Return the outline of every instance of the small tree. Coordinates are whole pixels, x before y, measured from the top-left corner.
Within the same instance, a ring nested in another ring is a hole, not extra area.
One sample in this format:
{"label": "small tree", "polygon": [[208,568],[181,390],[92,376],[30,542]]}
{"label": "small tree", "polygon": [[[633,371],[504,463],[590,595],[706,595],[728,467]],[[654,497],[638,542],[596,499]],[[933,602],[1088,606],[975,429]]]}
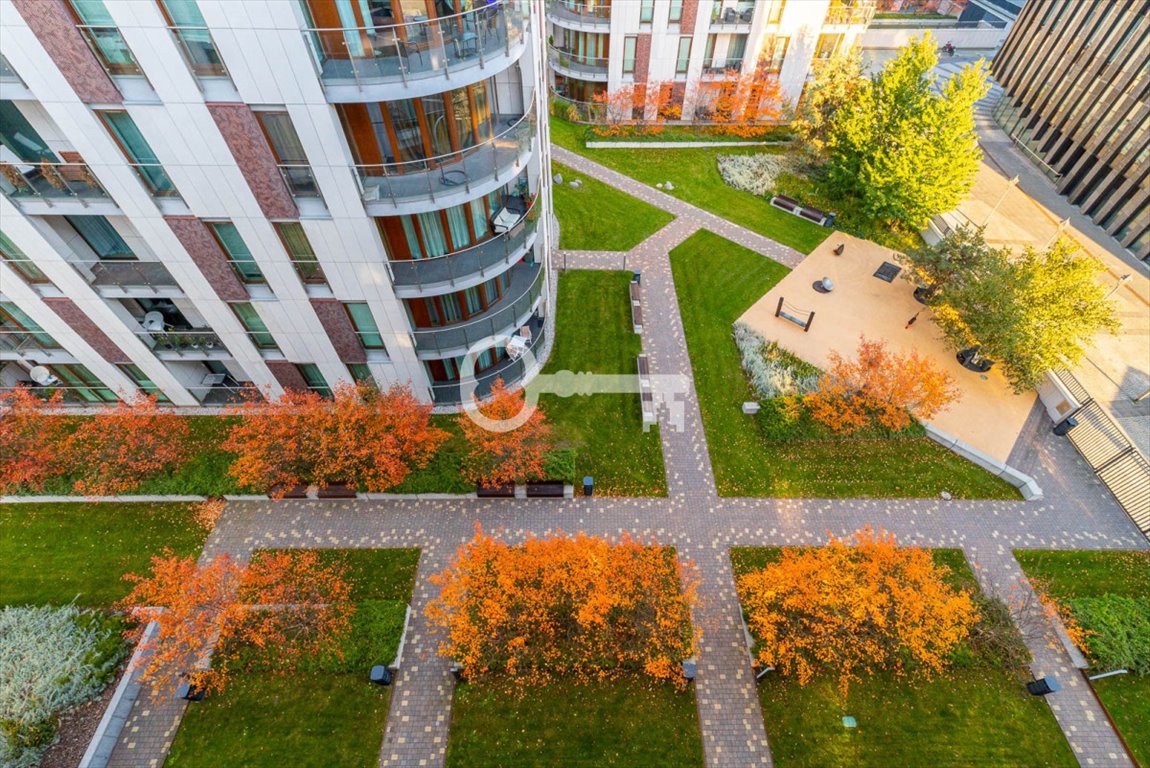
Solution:
{"label": "small tree", "polygon": [[[463,462],[463,476],[469,482],[492,486],[524,481],[538,477],[543,473],[547,455],[553,446],[551,427],[541,406],[537,406],[525,423],[514,429],[505,431],[492,431],[477,423],[466,413],[459,414],[458,422],[469,448]],[[510,392],[500,377],[493,385],[488,402],[475,405],[481,415],[494,421],[512,421],[526,406],[523,391]]]}
{"label": "small tree", "polygon": [[68,433],[68,427],[61,413],[62,393],[57,391],[46,399],[38,398],[30,389],[18,388],[0,393],[0,491],[6,493],[24,489],[40,490],[46,480],[65,471],[62,452]]}
{"label": "small tree", "polygon": [[967,279],[976,274],[985,260],[991,257],[993,249],[985,241],[983,228],[961,224],[936,244],[922,246],[908,251],[902,259],[909,267],[908,278],[924,283],[925,297],[928,301],[938,295],[942,288],[953,281]]}
{"label": "small tree", "polygon": [[75,493],[91,495],[113,495],[131,490],[144,481],[159,474],[173,471],[189,459],[188,443],[190,431],[185,417],[159,408],[156,395],[139,394],[118,402],[115,406],[103,408],[91,417],[80,419],[74,431],[65,443],[63,450],[71,473],[77,476],[74,486]]}
{"label": "small tree", "polygon": [[1018,258],[998,250],[991,250],[968,279],[946,283],[936,299],[935,320],[950,344],[956,349],[978,346],[981,355],[1001,363],[1004,373],[1017,393],[1037,387],[1047,370],[1079,362],[1085,353],[1085,346],[1101,331],[1116,332],[1119,326],[1113,303],[1107,299],[1105,288],[1097,279],[1103,268],[1093,259],[1079,255],[1074,243],[1060,238],[1047,249],[1042,252],[1029,247]]}
{"label": "small tree", "polygon": [[839,52],[826,59],[816,60],[812,66],[812,78],[809,82],[795,118],[792,124],[804,146],[814,155],[822,155],[826,148],[827,139],[839,111],[855,103],[865,78],[860,48],[854,47],[848,50]]}
{"label": "small tree", "polygon": [[774,127],[782,116],[783,108],[782,92],[777,78],[762,68],[740,74],[737,70],[728,70],[725,80],[717,82],[714,95],[710,102],[711,120],[715,123],[714,132],[749,138],[761,136]]}
{"label": "small tree", "polygon": [[952,651],[966,638],[979,615],[970,594],[946,584],[947,568],[935,565],[928,549],[899,547],[893,535],[865,527],[847,541],[830,537],[827,547],[785,548],[779,561],[738,578],[738,588],[750,629],[757,639],[756,661],[806,685],[816,674],[836,674],[843,695],[862,674],[885,669],[899,676],[929,677],[944,670]]}
{"label": "small tree", "polygon": [[475,538],[460,549],[454,561],[431,581],[442,587],[440,595],[426,607],[435,632],[445,634],[438,653],[460,663],[471,680],[496,672],[531,683],[543,683],[553,675],[572,673],[604,677],[627,671],[637,671],[684,685],[679,662],[694,655],[697,638],[690,619],[698,584],[692,569],[665,547],[641,543],[625,536],[617,544],[581,534],[572,538],[559,534],[543,539],[530,538],[518,547],[499,542],[478,529]]}
{"label": "small tree", "polygon": [[850,434],[878,422],[889,430],[900,431],[911,425],[912,418],[929,419],[960,397],[952,376],[915,351],[903,354],[888,351],[884,342],[866,340],[865,336],[860,338],[856,360],[847,360],[833,350],[829,355],[830,365],[820,381],[818,391],[806,396],[804,401],[814,418],[840,434]]}
{"label": "small tree", "polygon": [[[124,577],[134,584],[132,591],[118,605],[142,623],[137,635],[146,654],[139,674],[158,696],[169,692],[183,679],[202,689],[217,692],[225,688],[234,663],[250,648],[274,650],[273,670],[285,674],[297,669],[300,661],[320,653],[340,653],[335,640],[347,634],[354,607],[350,601],[350,587],[339,564],[324,562],[314,550],[263,552],[246,565],[224,553],[202,564],[191,557],[178,557],[169,552],[152,559],[152,574],[145,576],[130,574]],[[143,624],[155,622],[157,631],[144,638]]]}

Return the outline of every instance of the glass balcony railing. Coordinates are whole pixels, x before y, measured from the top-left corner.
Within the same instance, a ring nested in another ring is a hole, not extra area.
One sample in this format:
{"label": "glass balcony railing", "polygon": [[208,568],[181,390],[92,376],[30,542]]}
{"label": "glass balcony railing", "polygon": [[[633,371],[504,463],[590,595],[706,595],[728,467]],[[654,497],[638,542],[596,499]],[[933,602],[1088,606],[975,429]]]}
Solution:
{"label": "glass balcony railing", "polygon": [[512,47],[522,43],[526,24],[524,5],[516,0],[499,0],[456,15],[431,19],[420,19],[400,24],[345,28],[305,29],[304,33],[316,59],[321,79],[328,85],[367,85],[418,80],[436,76],[444,78],[459,70],[483,66],[489,58],[510,53]]}
{"label": "glass balcony railing", "polygon": [[500,301],[480,317],[452,325],[433,328],[420,328],[413,331],[417,354],[429,358],[439,358],[462,355],[473,345],[489,337],[508,332],[528,317],[543,288],[543,269],[537,264],[515,266],[510,272],[512,280],[510,287]]}
{"label": "glass balcony railing", "polygon": [[209,354],[228,354],[228,350],[218,335],[209,329],[193,329],[183,330],[146,331],[136,333],[154,352],[176,353],[180,355]]}
{"label": "glass balcony railing", "polygon": [[33,332],[22,330],[14,330],[10,329],[0,329],[0,352],[17,352],[21,353],[45,350],[61,350],[62,346],[49,335],[41,331]]}
{"label": "glass balcony railing", "polygon": [[[509,358],[474,377],[474,396],[482,400],[488,396],[495,381],[502,379],[505,384],[512,385],[519,382],[530,372],[527,368],[527,359],[523,357],[513,359]],[[453,405],[462,404],[464,394],[459,381],[455,382],[437,383],[433,382],[431,386],[432,398],[435,405]],[[533,329],[529,348],[533,353],[543,341],[545,336],[545,328],[541,318],[535,317],[527,324]]]}
{"label": "glass balcony railing", "polygon": [[[86,267],[88,280],[91,285],[98,288],[152,288],[177,289],[179,284],[163,264],[155,262],[128,260],[105,260],[94,262],[71,262],[79,267]],[[85,269],[79,269],[83,274]]]}
{"label": "glass balcony railing", "polygon": [[474,185],[497,179],[503,179],[517,173],[524,158],[532,152],[535,133],[534,109],[522,116],[499,116],[498,123],[511,126],[500,134],[481,144],[456,152],[427,159],[398,163],[354,166],[360,185],[362,198],[365,203],[386,202],[394,204],[434,200],[460,191],[469,192]]}
{"label": "glass balcony railing", "polygon": [[56,201],[75,200],[85,205],[92,200],[108,200],[108,194],[100,184],[86,163],[59,163],[43,162],[36,164],[16,164],[4,162],[0,164],[0,190],[15,201],[28,199],[43,200],[50,204]]}
{"label": "glass balcony railing", "polygon": [[611,14],[611,2],[598,2],[594,0],[555,0],[548,9],[549,15],[554,18],[584,24],[598,24],[609,25]]}
{"label": "glass balcony railing", "polygon": [[[498,267],[521,255],[535,234],[538,222],[529,211],[521,216],[518,222],[507,231],[490,239],[456,252],[435,258],[411,260],[394,260],[389,262],[394,284],[397,289],[410,288],[447,289],[461,281],[470,279],[479,283]],[[411,292],[397,291],[401,296]]]}
{"label": "glass balcony railing", "polygon": [[824,20],[824,25],[867,25],[872,20],[876,10],[874,1],[859,0],[853,4],[839,3],[832,3]]}
{"label": "glass balcony railing", "polygon": [[585,79],[599,76],[606,77],[608,73],[609,59],[605,58],[582,55],[561,48],[549,47],[549,58],[553,66],[575,77]]}
{"label": "glass balcony railing", "polygon": [[715,58],[715,59],[704,59],[703,70],[704,74],[722,74],[731,71],[741,71],[743,63],[742,58],[730,59]]}

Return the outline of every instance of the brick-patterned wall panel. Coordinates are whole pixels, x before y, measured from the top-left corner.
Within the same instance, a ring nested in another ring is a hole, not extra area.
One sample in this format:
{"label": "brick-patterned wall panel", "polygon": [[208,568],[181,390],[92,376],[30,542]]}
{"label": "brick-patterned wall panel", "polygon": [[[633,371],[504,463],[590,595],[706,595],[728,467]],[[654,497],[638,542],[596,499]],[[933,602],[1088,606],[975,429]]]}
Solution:
{"label": "brick-patterned wall panel", "polygon": [[638,35],[636,41],[635,64],[634,81],[638,83],[646,83],[649,78],[650,61],[652,37],[650,33]]}
{"label": "brick-patterned wall panel", "polygon": [[342,361],[346,363],[363,363],[367,361],[366,351],[342,303],[335,299],[311,299],[311,303],[320,321]]}
{"label": "brick-patterned wall panel", "polygon": [[82,34],[76,27],[76,21],[62,0],[13,0],[14,5],[32,31],[58,67],[64,77],[80,99],[87,103],[119,103],[123,100],[121,94],[89,47]]}
{"label": "brick-patterned wall panel", "polygon": [[45,303],[59,316],[88,344],[103,358],[113,364],[131,362],[131,358],[121,350],[117,344],[70,298],[56,297],[44,298]]}
{"label": "brick-patterned wall panel", "polygon": [[227,257],[205,224],[196,217],[164,217],[167,223],[222,301],[248,301],[249,293],[228,262]]}
{"label": "brick-patterned wall panel", "polygon": [[281,386],[287,389],[291,389],[301,391],[307,391],[309,388],[306,381],[295,365],[288,361],[277,360],[279,361],[266,361],[267,366]]}
{"label": "brick-patterned wall panel", "polygon": [[252,111],[246,104],[209,103],[207,106],[211,114],[266,217],[277,219],[298,219],[298,209],[280,173],[275,158],[259,123]]}
{"label": "brick-patterned wall panel", "polygon": [[680,29],[683,34],[687,34],[692,33],[695,28],[699,5],[699,0],[683,0],[682,7],[682,16],[680,24]]}

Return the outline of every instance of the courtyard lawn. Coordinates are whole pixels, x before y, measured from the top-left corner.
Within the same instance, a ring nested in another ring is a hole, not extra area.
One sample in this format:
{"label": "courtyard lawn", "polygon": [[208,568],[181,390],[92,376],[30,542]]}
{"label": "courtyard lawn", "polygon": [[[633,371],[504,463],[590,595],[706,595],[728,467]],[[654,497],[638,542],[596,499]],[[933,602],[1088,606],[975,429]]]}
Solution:
{"label": "courtyard lawn", "polygon": [[785,267],[710,232],[700,231],[671,252],[672,269],[718,492],[724,496],[849,498],[864,497],[932,497],[944,490],[959,498],[1018,499],[1015,488],[926,438],[803,440],[771,445],[763,438],[757,418],[742,415],[741,404],[754,398],[741,367],[739,354],[732,338],[732,323],[787,273]]}
{"label": "courtyard lawn", "polygon": [[[1150,595],[1150,552],[1096,551],[1046,551],[1016,550],[1015,555],[1028,576],[1036,586],[1063,600],[1078,597],[1099,597],[1108,593],[1140,598]],[[1129,674],[1095,681],[1091,683],[1136,759],[1143,765],[1150,766],[1150,676],[1137,676]]]}
{"label": "courtyard lawn", "polygon": [[371,665],[391,663],[400,644],[406,605],[410,599],[419,552],[411,549],[389,550],[325,550],[325,557],[345,561],[357,606],[351,635],[343,644],[344,659],[317,659],[296,675],[285,676],[262,670],[236,670],[226,690],[188,708],[165,765],[176,768],[240,765],[257,768],[342,766],[368,768],[378,762],[391,688],[374,685],[366,680]]}
{"label": "courtyard lawn", "polygon": [[[805,686],[769,674],[759,685],[760,702],[775,764],[780,768],[850,766],[854,768],[897,766],[932,768],[991,765],[1072,767],[1078,765],[1046,702],[1025,692],[1025,673],[978,658],[931,681],[900,681],[887,674],[875,675],[853,684],[844,700],[834,679],[821,676]],[[951,583],[969,588],[978,588],[960,550],[934,550],[935,562],[951,567]],[[782,550],[770,548],[731,549],[731,560],[737,575],[778,558]],[[859,727],[850,730],[843,726],[842,717],[855,716]]]}
{"label": "courtyard lawn", "polygon": [[693,687],[679,692],[671,685],[637,677],[627,677],[614,680],[558,679],[544,686],[510,685],[501,681],[457,685],[455,690],[446,764],[450,768],[548,768],[555,766],[630,768],[684,768],[703,765],[703,754]]}
{"label": "courtyard lawn", "polygon": [[[575,477],[594,476],[596,494],[620,496],[666,496],[665,475],[658,426],[643,433],[639,395],[607,393],[566,397],[546,394],[540,398],[560,444],[576,448]],[[559,278],[555,345],[543,372],[548,373],[563,371],[632,375],[636,370],[636,357],[641,351],[641,339],[632,330],[628,289],[631,273],[602,271],[567,270]]]}
{"label": "courtyard lawn", "polygon": [[151,557],[169,548],[178,555],[194,555],[201,549],[207,533],[194,519],[194,504],[119,503],[103,502],[99,503],[25,503],[0,505],[0,604],[66,604],[75,599],[80,606],[105,607],[125,596],[132,586],[122,578],[125,573],[148,571]]}
{"label": "courtyard lawn", "polygon": [[584,126],[569,123],[559,118],[552,118],[551,137],[554,143],[649,185],[671,181],[674,188],[671,195],[805,253],[809,253],[832,231],[772,207],[766,199],[732,188],[723,181],[717,170],[717,156],[723,154],[750,154],[785,151],[777,148],[759,146],[755,147],[680,148],[662,149],[587,149],[583,137]]}
{"label": "courtyard lawn", "polygon": [[[560,247],[564,249],[626,251],[637,245],[674,219],[672,215],[559,163],[552,163],[552,171],[562,175],[564,183],[554,185],[554,205],[560,228]],[[571,187],[570,182],[577,179],[583,184],[578,188]]]}

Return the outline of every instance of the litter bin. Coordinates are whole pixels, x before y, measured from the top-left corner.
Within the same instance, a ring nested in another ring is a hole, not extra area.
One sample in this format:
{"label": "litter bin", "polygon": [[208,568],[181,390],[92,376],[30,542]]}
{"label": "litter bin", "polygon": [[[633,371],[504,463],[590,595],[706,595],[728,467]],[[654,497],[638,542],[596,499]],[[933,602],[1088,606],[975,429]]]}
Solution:
{"label": "litter bin", "polygon": [[1061,686],[1052,678],[1048,677],[1044,677],[1027,683],[1027,689],[1030,694],[1036,696],[1043,696],[1061,690]]}
{"label": "litter bin", "polygon": [[633,277],[632,282],[641,283],[641,272],[638,270],[633,270]]}
{"label": "litter bin", "polygon": [[1072,415],[1057,424],[1053,428],[1053,433],[1058,436],[1066,436],[1071,429],[1077,426],[1078,422]]}
{"label": "litter bin", "polygon": [[371,682],[379,685],[386,686],[391,685],[393,678],[391,671],[385,665],[376,665],[371,668],[369,678]]}
{"label": "litter bin", "polygon": [[584,496],[589,497],[593,496],[593,476],[585,476],[583,479],[583,486]]}

